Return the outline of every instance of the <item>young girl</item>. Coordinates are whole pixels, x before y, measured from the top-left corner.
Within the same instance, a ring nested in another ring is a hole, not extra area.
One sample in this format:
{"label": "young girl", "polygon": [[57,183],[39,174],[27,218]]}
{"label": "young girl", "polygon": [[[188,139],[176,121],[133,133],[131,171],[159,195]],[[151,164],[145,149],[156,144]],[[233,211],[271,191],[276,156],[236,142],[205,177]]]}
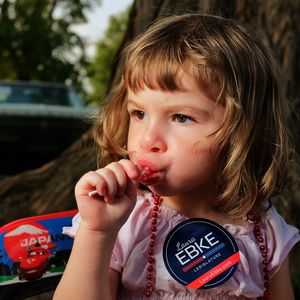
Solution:
{"label": "young girl", "polygon": [[[75,217],[73,227],[64,229],[66,233],[75,237],[72,253],[61,281],[55,293],[54,299],[252,299],[263,296],[270,299],[294,299],[289,273],[288,253],[299,239],[299,234],[297,229],[285,223],[270,202],[272,196],[282,190],[287,168],[288,145],[284,117],[285,99],[279,83],[279,77],[273,61],[262,44],[253,33],[235,21],[213,16],[192,15],[170,16],[155,24],[127,48],[124,57],[125,66],[121,83],[104,109],[95,132],[96,140],[101,148],[100,161],[103,167],[85,174],[76,185],[75,194],[80,214]],[[163,242],[172,228],[184,220],[196,217],[205,218],[216,222],[228,230],[234,238],[239,248],[241,259],[233,276],[223,284],[211,289],[190,289],[176,282],[165,268],[162,257]]]}

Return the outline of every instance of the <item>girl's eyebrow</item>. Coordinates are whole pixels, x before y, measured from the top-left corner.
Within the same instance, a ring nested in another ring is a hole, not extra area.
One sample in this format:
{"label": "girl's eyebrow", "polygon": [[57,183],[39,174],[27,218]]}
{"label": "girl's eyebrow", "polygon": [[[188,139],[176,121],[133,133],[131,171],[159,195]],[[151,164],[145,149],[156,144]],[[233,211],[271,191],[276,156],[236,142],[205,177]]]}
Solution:
{"label": "girl's eyebrow", "polygon": [[[208,115],[210,114],[208,110],[203,108],[197,107],[192,106],[183,104],[173,104],[166,108],[169,111],[174,112],[178,111],[179,112],[183,110],[184,111],[188,111],[196,114],[203,115]],[[130,98],[128,98],[127,101],[127,105],[132,105],[137,107],[141,107],[141,104],[138,103],[134,100]]]}
{"label": "girl's eyebrow", "polygon": [[136,106],[140,106],[137,102],[130,98],[127,98],[127,105],[130,104]]}
{"label": "girl's eyebrow", "polygon": [[201,114],[206,113],[204,114],[209,114],[208,110],[203,108],[191,106],[189,105],[180,104],[178,105],[173,105],[168,108],[168,110],[173,111],[180,111],[182,110],[192,112],[197,114]]}

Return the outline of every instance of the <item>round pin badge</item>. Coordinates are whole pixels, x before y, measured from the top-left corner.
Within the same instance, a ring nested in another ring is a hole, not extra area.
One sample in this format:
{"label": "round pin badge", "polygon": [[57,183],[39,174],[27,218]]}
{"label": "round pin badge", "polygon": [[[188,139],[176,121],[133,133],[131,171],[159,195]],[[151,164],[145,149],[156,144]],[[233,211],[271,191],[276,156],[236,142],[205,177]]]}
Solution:
{"label": "round pin badge", "polygon": [[199,288],[206,289],[213,288],[222,284],[228,280],[233,275],[237,268],[240,259],[239,250],[235,240],[227,230],[218,224],[210,220],[202,218],[193,218],[184,221],[176,225],[168,234],[163,247],[163,255],[164,263],[168,271],[173,278],[180,283],[190,288],[198,289]]}

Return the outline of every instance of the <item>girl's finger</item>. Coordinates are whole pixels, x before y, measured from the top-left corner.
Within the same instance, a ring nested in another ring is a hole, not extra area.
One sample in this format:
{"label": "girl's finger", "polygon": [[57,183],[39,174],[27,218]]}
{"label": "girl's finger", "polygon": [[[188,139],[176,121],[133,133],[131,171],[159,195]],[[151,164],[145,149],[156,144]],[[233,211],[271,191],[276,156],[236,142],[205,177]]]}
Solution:
{"label": "girl's finger", "polygon": [[97,188],[97,193],[100,195],[104,196],[106,192],[107,188],[107,184],[104,178],[99,174],[95,171],[90,171],[81,177],[77,183],[75,187],[75,195],[80,196],[84,196],[88,195],[91,191],[96,190],[96,186]]}
{"label": "girl's finger", "polygon": [[136,165],[131,162],[130,160],[126,159],[121,159],[119,162],[123,167],[128,177],[132,180],[137,180],[139,176],[139,171]]}
{"label": "girl's finger", "polygon": [[112,171],[115,175],[117,183],[117,196],[119,196],[123,195],[126,189],[128,178],[127,174],[125,171],[123,166],[119,162],[115,162],[110,164],[105,168],[107,168]]}
{"label": "girl's finger", "polygon": [[[104,200],[108,202],[111,202],[116,197],[118,190],[118,185],[116,175],[112,170],[106,167],[95,171],[101,176],[102,176],[106,183],[106,193],[103,195],[104,194],[100,194],[100,195],[104,196]],[[98,185],[97,183],[96,187],[97,193],[98,191]],[[100,189],[102,188],[102,184],[101,182]]]}

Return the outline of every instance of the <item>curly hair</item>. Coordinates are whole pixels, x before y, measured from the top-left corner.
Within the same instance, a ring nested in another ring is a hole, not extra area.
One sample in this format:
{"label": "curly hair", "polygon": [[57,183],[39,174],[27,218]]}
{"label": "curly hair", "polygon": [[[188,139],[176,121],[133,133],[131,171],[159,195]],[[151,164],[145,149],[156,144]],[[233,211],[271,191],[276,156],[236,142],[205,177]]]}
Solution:
{"label": "curly hair", "polygon": [[263,215],[262,206],[275,194],[283,189],[286,173],[289,149],[287,136],[286,113],[287,100],[280,84],[281,79],[275,62],[262,43],[251,30],[235,20],[209,15],[188,14],[168,17],[153,25],[129,45],[123,53],[124,69],[121,83],[112,92],[102,111],[102,115],[97,122],[94,133],[95,140],[100,148],[100,164],[104,165],[110,162],[127,156],[126,147],[129,121],[126,109],[127,87],[135,92],[147,87],[164,91],[177,91],[182,89],[178,74],[183,70],[193,76],[199,84],[207,86],[212,98],[225,107],[225,115],[223,125],[214,133],[218,142],[218,196],[214,207],[232,217],[241,217],[254,208]]}

